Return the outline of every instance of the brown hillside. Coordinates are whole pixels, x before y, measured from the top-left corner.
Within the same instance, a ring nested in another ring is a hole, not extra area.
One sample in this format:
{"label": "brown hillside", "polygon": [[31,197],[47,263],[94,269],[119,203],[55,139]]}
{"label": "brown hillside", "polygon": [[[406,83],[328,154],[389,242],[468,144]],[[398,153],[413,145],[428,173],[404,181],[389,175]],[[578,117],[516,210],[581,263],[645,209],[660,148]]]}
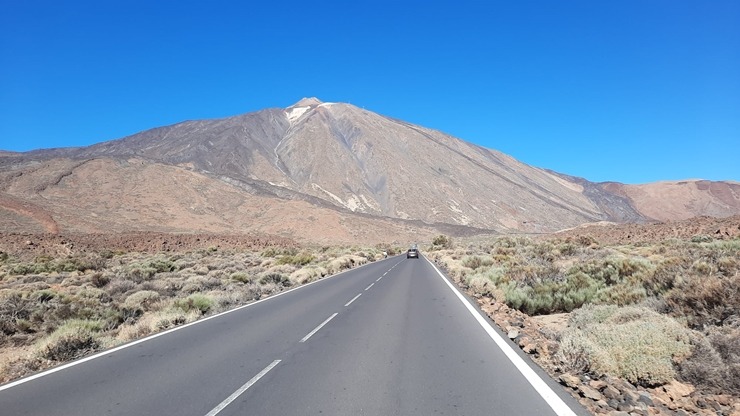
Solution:
{"label": "brown hillside", "polygon": [[128,137],[81,148],[47,149],[23,153],[0,152],[0,232],[81,232],[86,233],[138,231],[232,233],[262,233],[321,243],[412,242],[438,234],[462,235],[512,232],[545,233],[597,222],[639,223],[705,216],[723,217],[740,214],[740,185],[736,182],[689,181],[641,185],[601,184],[527,165],[499,151],[483,148],[439,132],[342,103],[324,103],[312,97],[284,109],[270,109],[223,119],[190,121],[145,131]]}

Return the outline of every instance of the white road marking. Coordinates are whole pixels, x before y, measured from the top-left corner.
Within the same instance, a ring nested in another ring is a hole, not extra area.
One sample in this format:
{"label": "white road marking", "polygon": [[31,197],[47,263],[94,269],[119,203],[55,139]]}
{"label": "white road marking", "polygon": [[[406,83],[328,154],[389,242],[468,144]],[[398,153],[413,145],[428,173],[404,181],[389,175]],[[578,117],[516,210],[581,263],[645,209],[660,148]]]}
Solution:
{"label": "white road marking", "polygon": [[376,282],[378,282],[385,276],[382,276],[377,279],[376,278]]}
{"label": "white road marking", "polygon": [[302,339],[299,341],[302,343],[306,342],[307,340],[317,332],[331,320],[336,316],[338,315],[338,313],[334,313],[322,323],[313,330]]}
{"label": "white road marking", "polygon": [[374,284],[375,283],[371,283],[368,287],[365,288],[365,291],[369,290]]}
{"label": "white road marking", "polygon": [[424,257],[427,262],[433,267],[439,276],[455,294],[486,332],[533,387],[555,412],[559,416],[577,416],[560,397],[559,397],[511,347],[476,310],[473,306],[450,281],[449,282],[434,264]]}
{"label": "white road marking", "polygon": [[206,416],[215,416],[253,385],[260,379],[281,362],[281,360],[275,360],[268,366],[233,393],[216,407],[206,414]]}
{"label": "white road marking", "polygon": [[346,307],[350,305],[352,303],[362,295],[362,293],[361,293],[357,295],[344,305]]}

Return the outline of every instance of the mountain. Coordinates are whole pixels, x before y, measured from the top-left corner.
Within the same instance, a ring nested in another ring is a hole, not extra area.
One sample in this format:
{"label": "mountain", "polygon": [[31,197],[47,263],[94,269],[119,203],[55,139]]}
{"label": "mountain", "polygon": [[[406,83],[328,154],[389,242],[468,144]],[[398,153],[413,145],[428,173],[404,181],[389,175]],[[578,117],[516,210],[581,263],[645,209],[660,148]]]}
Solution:
{"label": "mountain", "polygon": [[378,240],[397,235],[409,240],[443,231],[453,234],[518,231],[549,232],[598,221],[631,222],[678,219],[699,215],[727,216],[740,213],[740,184],[733,182],[687,181],[667,184],[629,185],[614,183],[598,183],[527,165],[499,151],[484,148],[439,132],[342,103],[325,103],[310,97],[284,109],[270,109],[222,119],[189,121],[82,148],[47,149],[21,153],[0,153],[0,225],[3,229],[22,230],[31,222],[52,232],[50,217],[58,230],[83,231],[150,229],[165,231],[258,231],[314,240]]}

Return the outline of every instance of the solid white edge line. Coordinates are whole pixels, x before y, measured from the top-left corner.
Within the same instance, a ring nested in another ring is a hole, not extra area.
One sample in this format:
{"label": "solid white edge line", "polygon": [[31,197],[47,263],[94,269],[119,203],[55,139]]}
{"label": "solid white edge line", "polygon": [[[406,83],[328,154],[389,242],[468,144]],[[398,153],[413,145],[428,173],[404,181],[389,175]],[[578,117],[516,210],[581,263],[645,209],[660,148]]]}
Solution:
{"label": "solid white edge line", "polygon": [[215,416],[253,385],[266,374],[278,364],[282,361],[280,360],[275,360],[269,365],[259,373],[242,386],[208,413],[207,412],[206,416]]}
{"label": "solid white edge line", "polygon": [[428,263],[432,266],[439,276],[455,294],[486,332],[504,353],[507,357],[534,388],[553,410],[558,416],[576,416],[575,412],[565,403],[505,341],[481,315],[475,308],[462,294],[441,272],[434,264],[423,256]]}
{"label": "solid white edge line", "polygon": [[304,288],[317,283],[323,282],[359,269],[376,263],[372,262],[361,266],[351,269],[308,283],[293,288],[254,302],[232,309],[180,326],[161,332],[100,352],[84,358],[49,369],[9,383],[0,387],[0,391],[2,391],[16,386],[54,373],[83,363],[136,345],[167,334],[179,330],[208,321],[221,316],[227,314],[262,303],[294,291]]}
{"label": "solid white edge line", "polygon": [[312,331],[299,341],[300,343],[304,343],[323,327],[331,320],[336,316],[339,314],[335,313],[318,326]]}
{"label": "solid white edge line", "polygon": [[361,293],[357,295],[344,305],[346,307],[350,305],[352,303],[362,295],[362,293]]}
{"label": "solid white edge line", "polygon": [[372,286],[374,286],[375,283],[371,283],[370,285],[365,288],[365,291],[369,290]]}

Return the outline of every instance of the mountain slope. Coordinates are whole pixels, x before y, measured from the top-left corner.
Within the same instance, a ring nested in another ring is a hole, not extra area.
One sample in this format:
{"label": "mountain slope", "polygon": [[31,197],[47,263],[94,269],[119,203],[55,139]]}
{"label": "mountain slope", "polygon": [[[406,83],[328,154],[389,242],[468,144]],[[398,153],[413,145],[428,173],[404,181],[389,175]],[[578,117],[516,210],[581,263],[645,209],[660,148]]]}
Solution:
{"label": "mountain slope", "polygon": [[[325,103],[311,97],[285,109],[271,109],[215,120],[188,121],[83,148],[49,149],[17,154],[0,154],[0,171],[4,176],[0,192],[41,206],[52,197],[81,205],[87,204],[89,209],[128,197],[129,213],[116,211],[115,218],[91,218],[76,223],[92,225],[119,221],[122,214],[129,225],[134,217],[179,229],[191,227],[205,229],[225,227],[245,217],[227,215],[222,212],[245,212],[240,206],[247,203],[257,211],[269,210],[265,201],[300,211],[327,210],[347,218],[381,219],[385,221],[420,220],[428,224],[450,224],[472,232],[477,230],[547,232],[598,221],[631,222],[700,215],[726,216],[740,213],[740,199],[736,182],[677,183],[667,202],[661,184],[634,186],[610,183],[601,184],[526,165],[503,153],[473,145],[440,132],[387,117],[348,104]],[[51,175],[42,186],[17,178],[26,170],[43,163],[74,164],[92,160],[108,164],[107,170],[76,169],[77,183],[60,173],[38,172],[37,179]],[[222,200],[224,205],[210,207],[219,219],[207,217],[167,219],[168,206],[187,208],[197,193],[203,201]],[[129,182],[146,190],[94,188],[94,176],[108,174],[108,183]],[[184,173],[198,175],[205,182],[181,183],[168,187],[160,182]],[[144,171],[113,168],[116,164],[142,165]],[[290,217],[289,209],[274,214]],[[77,214],[55,213],[54,218]],[[666,203],[681,209],[666,210]],[[271,220],[263,214],[259,221]]]}
{"label": "mountain slope", "polygon": [[126,159],[97,158],[83,161],[57,158],[41,163],[31,163],[0,174],[0,232],[73,232],[96,233],[136,231],[236,233],[255,233],[283,236],[316,243],[350,243],[411,242],[429,238],[441,232],[458,233],[452,229],[439,229],[416,222],[367,217],[315,205],[305,201],[250,194],[241,188],[189,169],[134,158]]}
{"label": "mountain slope", "polygon": [[608,192],[626,197],[635,208],[645,216],[653,220],[662,221],[683,220],[698,216],[726,217],[740,213],[740,183],[731,181],[719,182],[700,180],[660,182],[640,185],[627,185],[616,183],[605,183],[600,186]]}

